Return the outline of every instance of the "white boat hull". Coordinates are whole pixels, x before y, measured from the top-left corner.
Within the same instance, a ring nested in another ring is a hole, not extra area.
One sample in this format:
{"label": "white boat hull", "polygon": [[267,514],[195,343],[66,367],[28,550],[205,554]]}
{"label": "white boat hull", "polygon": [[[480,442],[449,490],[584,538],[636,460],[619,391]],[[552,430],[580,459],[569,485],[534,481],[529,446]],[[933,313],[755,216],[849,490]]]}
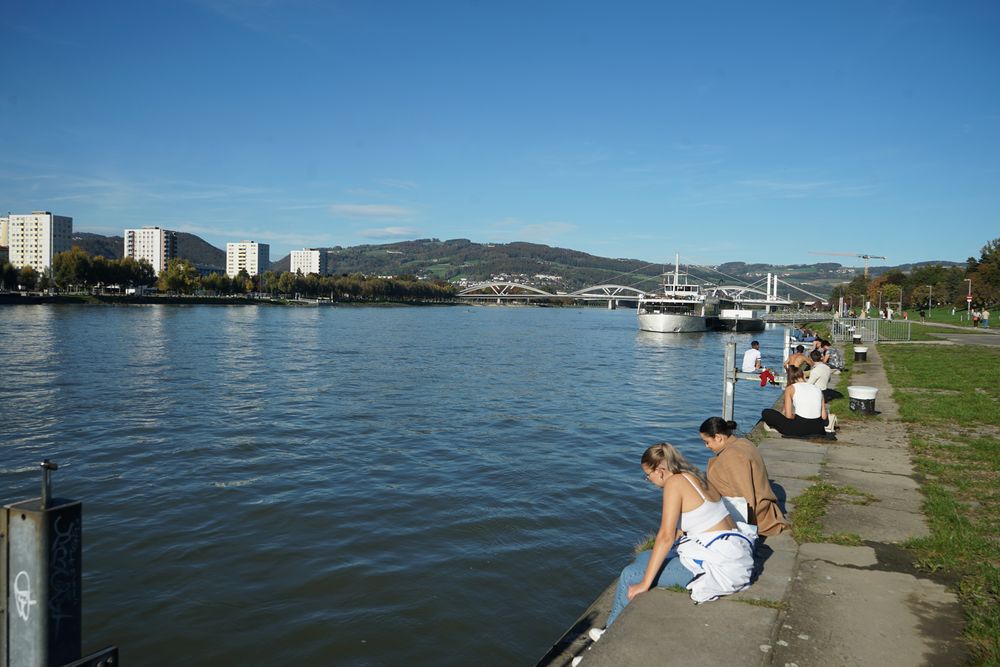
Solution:
{"label": "white boat hull", "polygon": [[704,332],[710,330],[707,318],[702,316],[673,313],[639,313],[638,318],[640,331],[667,333]]}

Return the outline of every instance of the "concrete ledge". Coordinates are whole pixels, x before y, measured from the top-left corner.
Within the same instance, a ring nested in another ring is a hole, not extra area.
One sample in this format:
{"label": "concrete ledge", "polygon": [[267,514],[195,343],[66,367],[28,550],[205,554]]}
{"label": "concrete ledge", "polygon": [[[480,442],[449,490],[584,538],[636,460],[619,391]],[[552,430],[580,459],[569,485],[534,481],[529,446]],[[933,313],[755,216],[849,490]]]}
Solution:
{"label": "concrete ledge", "polygon": [[626,608],[618,622],[610,628],[603,638],[583,654],[582,665],[588,667],[609,667],[667,665],[683,665],[687,667],[756,666],[765,664],[767,654],[758,647],[770,644],[771,631],[778,618],[778,610],[743,603],[730,598],[695,606],[686,594],[657,590],[642,595]]}

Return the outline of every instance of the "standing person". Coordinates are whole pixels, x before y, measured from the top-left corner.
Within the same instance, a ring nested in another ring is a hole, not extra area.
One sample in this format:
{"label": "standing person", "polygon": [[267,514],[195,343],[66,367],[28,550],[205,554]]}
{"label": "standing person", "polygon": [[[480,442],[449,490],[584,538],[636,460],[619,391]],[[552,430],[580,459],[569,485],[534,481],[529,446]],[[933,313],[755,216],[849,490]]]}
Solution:
{"label": "standing person", "polygon": [[711,417],[702,423],[699,430],[701,439],[716,456],[709,460],[707,466],[708,484],[723,496],[735,496],[745,498],[748,506],[748,522],[757,526],[758,534],[766,536],[777,535],[788,527],[788,522],[781,510],[769,480],[769,476],[763,459],[756,445],[746,439],[735,436],[737,423],[717,417]]}
{"label": "standing person", "polygon": [[971,314],[972,322],[973,327],[978,327],[980,322],[980,314],[978,309],[973,309]]}
{"label": "standing person", "polygon": [[787,383],[783,399],[783,411],[779,412],[770,408],[762,410],[762,419],[766,426],[786,436],[801,437],[823,436],[828,422],[828,415],[822,392],[815,385],[807,384],[802,370],[797,366],[789,366],[787,372]]}
{"label": "standing person", "polygon": [[989,325],[990,313],[988,309],[985,307],[981,313],[981,320],[982,328],[989,329]]}
{"label": "standing person", "polygon": [[[641,466],[646,479],[662,490],[661,522],[652,549],[642,553],[621,572],[607,626],[611,626],[627,604],[653,587],[686,586],[692,591],[692,599],[701,602],[738,591],[749,584],[753,568],[753,548],[756,535],[751,526],[743,524],[738,528],[717,491],[710,488],[703,474],[691,464],[669,443],[659,443],[648,448],[641,457]],[[594,628],[588,633],[593,640],[598,640],[605,630]]]}

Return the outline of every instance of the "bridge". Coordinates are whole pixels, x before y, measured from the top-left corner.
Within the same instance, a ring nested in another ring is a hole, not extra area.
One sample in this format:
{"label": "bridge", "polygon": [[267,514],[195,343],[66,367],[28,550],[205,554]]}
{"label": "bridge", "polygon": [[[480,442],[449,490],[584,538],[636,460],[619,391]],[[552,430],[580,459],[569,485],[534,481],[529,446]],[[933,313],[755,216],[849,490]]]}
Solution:
{"label": "bridge", "polygon": [[[514,301],[568,300],[575,301],[606,301],[609,308],[615,308],[621,300],[633,302],[644,296],[651,297],[656,295],[633,287],[614,284],[605,284],[588,287],[572,292],[558,292],[554,294],[526,284],[501,281],[490,281],[470,286],[457,294],[458,298],[474,301],[494,301],[498,303]],[[730,285],[706,286],[702,289],[706,295],[732,301],[749,308],[783,306],[791,305],[793,301],[777,296],[777,279],[775,278],[773,293],[769,276],[768,293],[747,285]]]}
{"label": "bridge", "polygon": [[607,301],[609,308],[615,308],[619,301],[636,301],[647,293],[636,288],[622,285],[607,284],[588,287],[568,293],[550,293],[532,286],[518,283],[499,281],[492,281],[473,285],[458,293],[456,297],[474,301],[493,301],[500,303],[507,301],[532,301],[555,300],[590,301]]}

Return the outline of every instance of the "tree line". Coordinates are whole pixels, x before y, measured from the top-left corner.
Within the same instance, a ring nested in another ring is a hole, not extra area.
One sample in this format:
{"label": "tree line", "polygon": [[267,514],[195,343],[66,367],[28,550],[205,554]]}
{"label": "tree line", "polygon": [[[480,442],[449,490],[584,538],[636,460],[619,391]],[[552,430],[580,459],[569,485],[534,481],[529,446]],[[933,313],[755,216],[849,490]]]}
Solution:
{"label": "tree line", "polygon": [[0,281],[5,289],[77,291],[120,291],[128,288],[155,287],[162,292],[219,296],[244,295],[252,293],[285,296],[327,297],[336,300],[445,300],[454,297],[456,288],[448,282],[420,280],[410,274],[388,278],[368,276],[358,273],[335,276],[266,271],[258,276],[249,276],[245,270],[233,277],[218,273],[202,275],[188,259],[173,259],[158,277],[149,262],[127,258],[119,260],[93,257],[78,247],[69,250],[55,255],[50,269],[40,273],[28,265],[18,270],[6,262],[0,270]]}
{"label": "tree line", "polygon": [[898,270],[890,271],[870,280],[860,275],[848,283],[834,287],[830,302],[835,302],[842,296],[856,310],[863,308],[866,300],[874,305],[881,303],[901,304],[901,308],[918,309],[932,305],[944,305],[965,308],[967,296],[971,293],[973,297],[973,307],[994,306],[1000,303],[1000,237],[983,245],[979,258],[969,257],[965,266],[944,267],[939,265],[928,265],[915,268],[908,274]]}

